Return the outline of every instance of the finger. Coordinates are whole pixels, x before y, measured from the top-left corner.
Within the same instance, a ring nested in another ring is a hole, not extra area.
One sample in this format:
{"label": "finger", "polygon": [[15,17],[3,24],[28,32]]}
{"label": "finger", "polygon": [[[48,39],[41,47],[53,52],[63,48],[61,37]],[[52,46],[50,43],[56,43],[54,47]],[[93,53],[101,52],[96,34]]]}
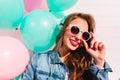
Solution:
{"label": "finger", "polygon": [[97,40],[94,44],[94,46],[93,46],[95,50],[98,50],[98,46],[99,42]]}
{"label": "finger", "polygon": [[95,37],[93,33],[91,32],[90,31],[91,36],[92,36],[90,44],[90,48],[93,48],[93,46],[95,42]]}
{"label": "finger", "polygon": [[82,39],[80,39],[87,52],[94,58],[96,54],[95,55],[93,49],[90,49],[86,41]]}
{"label": "finger", "polygon": [[98,48],[100,51],[103,45],[102,42],[99,42],[98,47]]}
{"label": "finger", "polygon": [[103,50],[105,49],[105,45],[101,42],[99,42],[98,47],[99,51],[100,50],[104,49]]}
{"label": "finger", "polygon": [[89,47],[86,41],[81,38],[80,40],[83,44],[83,45],[87,51]]}

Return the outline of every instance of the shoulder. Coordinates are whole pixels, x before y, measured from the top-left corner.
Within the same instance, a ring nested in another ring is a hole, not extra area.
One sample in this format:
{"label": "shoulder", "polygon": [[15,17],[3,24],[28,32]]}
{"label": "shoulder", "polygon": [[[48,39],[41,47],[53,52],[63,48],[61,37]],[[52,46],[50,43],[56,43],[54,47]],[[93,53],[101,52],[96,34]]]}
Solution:
{"label": "shoulder", "polygon": [[32,59],[36,60],[35,59],[47,58],[55,54],[56,51],[54,50],[49,50],[49,51],[37,53],[34,53],[32,57],[30,58]]}
{"label": "shoulder", "polygon": [[31,62],[35,64],[34,65],[40,64],[38,63],[44,64],[49,62],[50,64],[51,60],[50,62],[51,58],[52,57],[53,57],[56,51],[54,50],[49,50],[49,51],[38,53],[34,53],[32,57],[31,58]]}
{"label": "shoulder", "polygon": [[42,71],[48,72],[52,62],[51,56],[54,54],[54,50],[50,50],[50,51],[39,53],[35,53],[31,58],[31,62],[34,66],[37,72],[38,70],[39,72]]}

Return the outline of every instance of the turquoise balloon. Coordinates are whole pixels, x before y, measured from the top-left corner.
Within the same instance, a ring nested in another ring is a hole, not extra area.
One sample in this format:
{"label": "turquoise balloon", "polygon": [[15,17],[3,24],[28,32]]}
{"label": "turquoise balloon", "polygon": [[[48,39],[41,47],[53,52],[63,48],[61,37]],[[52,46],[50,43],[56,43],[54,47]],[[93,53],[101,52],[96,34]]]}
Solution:
{"label": "turquoise balloon", "polygon": [[57,17],[55,18],[62,18],[66,15],[62,12],[57,12],[51,11],[51,13],[55,16]]}
{"label": "turquoise balloon", "polygon": [[19,80],[21,75],[18,76],[12,80]]}
{"label": "turquoise balloon", "polygon": [[73,6],[77,1],[78,0],[47,0],[48,8],[52,11],[61,11],[66,10]]}
{"label": "turquoise balloon", "polygon": [[51,11],[51,12],[57,19],[57,24],[60,24],[60,21],[64,18],[65,14],[62,12],[57,12]]}
{"label": "turquoise balloon", "polygon": [[23,20],[23,21],[20,27],[20,32],[21,38],[23,42],[27,47],[30,50],[34,52],[41,52],[46,50],[53,46],[53,44],[54,44],[56,40],[56,36],[58,35],[59,31],[59,27],[57,25],[56,18],[53,14],[48,11],[42,10],[37,10],[30,12]]}
{"label": "turquoise balloon", "polygon": [[13,29],[17,28],[21,21],[22,21],[24,14],[24,7],[23,0],[0,0],[0,29]]}

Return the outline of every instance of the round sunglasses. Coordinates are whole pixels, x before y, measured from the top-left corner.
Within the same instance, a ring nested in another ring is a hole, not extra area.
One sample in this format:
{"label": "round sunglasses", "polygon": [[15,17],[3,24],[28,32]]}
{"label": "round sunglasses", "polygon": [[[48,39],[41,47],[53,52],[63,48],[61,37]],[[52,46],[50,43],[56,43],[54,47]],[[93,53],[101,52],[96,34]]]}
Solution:
{"label": "round sunglasses", "polygon": [[71,24],[69,25],[71,33],[75,35],[79,35],[86,41],[87,41],[91,38],[91,34],[89,32],[82,30],[77,26],[73,24]]}

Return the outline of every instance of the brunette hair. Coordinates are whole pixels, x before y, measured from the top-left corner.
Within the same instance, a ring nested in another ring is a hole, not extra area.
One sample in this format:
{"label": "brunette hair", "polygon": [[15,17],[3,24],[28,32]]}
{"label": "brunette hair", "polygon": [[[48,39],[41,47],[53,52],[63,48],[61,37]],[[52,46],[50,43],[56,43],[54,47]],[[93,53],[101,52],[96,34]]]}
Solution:
{"label": "brunette hair", "polygon": [[[72,51],[70,55],[65,59],[65,63],[70,74],[70,80],[83,80],[84,78],[89,76],[90,75],[88,71],[86,75],[86,72],[90,66],[92,62],[92,58],[86,51],[84,47],[85,46],[79,46],[76,50]],[[59,53],[59,50],[63,44],[63,36],[65,32],[67,27],[70,23],[71,21],[77,18],[81,18],[87,21],[88,25],[88,30],[89,32],[93,32],[94,34],[95,26],[95,21],[93,17],[89,14],[83,13],[73,13],[68,16],[67,17],[63,23],[62,26],[63,26],[61,30],[61,34],[60,32],[58,39],[57,37],[56,49]],[[90,40],[86,42],[89,44],[90,42]],[[88,79],[91,80],[93,79]]]}

